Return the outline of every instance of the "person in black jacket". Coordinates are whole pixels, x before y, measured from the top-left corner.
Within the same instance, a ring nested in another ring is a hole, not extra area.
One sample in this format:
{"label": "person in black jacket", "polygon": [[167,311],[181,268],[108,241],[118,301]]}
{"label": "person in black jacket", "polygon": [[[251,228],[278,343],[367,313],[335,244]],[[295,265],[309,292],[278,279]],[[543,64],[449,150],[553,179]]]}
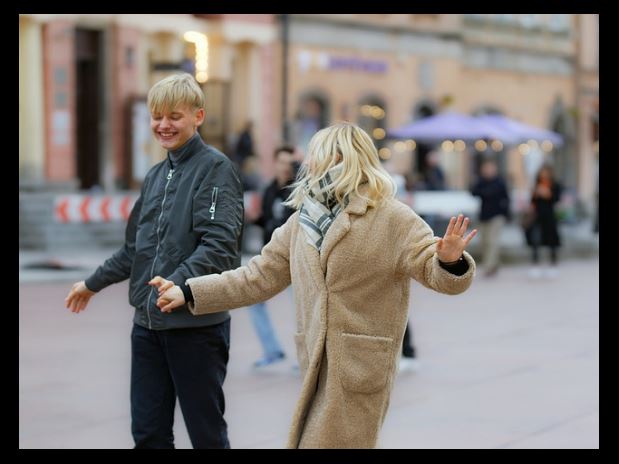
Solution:
{"label": "person in black jacket", "polygon": [[202,141],[197,131],[204,119],[204,94],[192,75],[178,74],[159,81],[149,91],[148,100],[154,137],[167,152],[166,159],[155,165],[147,174],[127,225],[124,245],[86,280],[74,284],[65,301],[71,311],[77,313],[85,309],[91,297],[106,287],[129,278],[129,300],[135,311],[131,336],[131,402],[132,432],[136,448],[174,448],[173,427],[176,398],[178,398],[193,448],[230,448],[224,416],[225,405],[222,386],[227,370],[230,330],[229,312],[195,317],[184,307],[175,313],[164,314],[156,306],[157,292],[146,283],[156,275],[166,275],[169,280],[181,285],[191,277],[234,269],[240,265],[243,218],[243,193],[238,172],[228,157]]}
{"label": "person in black jacket", "polygon": [[234,156],[235,160],[240,170],[244,164],[246,159],[254,155],[254,147],[252,133],[253,124],[252,121],[247,121],[242,131],[239,135],[236,145]]}
{"label": "person in black jacket", "polygon": [[[291,192],[289,188],[294,181],[296,174],[296,167],[294,157],[294,147],[282,146],[275,149],[274,153],[275,159],[275,177],[263,193],[261,216],[254,222],[263,228],[263,244],[266,245],[270,241],[274,230],[284,224],[295,211],[283,204],[288,198]],[[285,354],[273,329],[265,302],[260,302],[250,308],[251,319],[263,349],[263,357],[254,362],[254,367],[259,368],[267,366],[284,359]]]}
{"label": "person in black jacket", "polygon": [[510,200],[505,181],[498,174],[498,170],[495,160],[487,159],[481,164],[481,177],[472,190],[472,195],[481,197],[480,226],[482,251],[483,255],[482,262],[487,278],[497,273],[500,263],[499,257],[500,253],[500,236],[505,222],[510,219]]}
{"label": "person in black jacket", "polygon": [[547,246],[550,250],[550,258],[551,266],[546,273],[548,277],[553,278],[558,275],[557,266],[558,261],[557,250],[561,244],[555,210],[555,206],[561,199],[562,187],[554,178],[552,168],[548,165],[543,165],[537,174],[531,198],[530,206],[532,215],[532,219],[525,230],[526,241],[532,250],[532,257],[533,267],[530,272],[530,276],[534,278],[541,277],[543,273],[539,265],[539,246]]}

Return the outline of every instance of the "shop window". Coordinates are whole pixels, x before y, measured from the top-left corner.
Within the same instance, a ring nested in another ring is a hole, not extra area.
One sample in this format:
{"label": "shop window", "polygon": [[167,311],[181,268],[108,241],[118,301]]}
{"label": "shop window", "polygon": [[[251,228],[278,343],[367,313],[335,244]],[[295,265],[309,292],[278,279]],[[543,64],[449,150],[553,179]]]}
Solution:
{"label": "shop window", "polygon": [[370,135],[376,147],[379,151],[386,146],[386,105],[381,98],[372,96],[364,98],[359,102],[358,109],[358,125]]}

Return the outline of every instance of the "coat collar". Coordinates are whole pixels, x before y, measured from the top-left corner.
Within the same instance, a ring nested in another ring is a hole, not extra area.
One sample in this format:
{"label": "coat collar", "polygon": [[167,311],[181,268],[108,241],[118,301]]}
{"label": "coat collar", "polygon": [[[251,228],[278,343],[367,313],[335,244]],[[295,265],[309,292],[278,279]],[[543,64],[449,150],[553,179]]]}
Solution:
{"label": "coat collar", "polygon": [[359,186],[359,191],[360,195],[352,194],[349,203],[343,211],[349,214],[362,215],[366,213],[368,206],[368,200],[362,197],[367,196],[367,192],[369,188],[367,183],[366,183]]}
{"label": "coat collar", "polygon": [[367,194],[368,187],[366,183],[360,186],[359,191],[362,196],[352,195],[348,204],[344,210],[337,216],[324,238],[320,254],[320,263],[323,273],[326,272],[326,265],[328,257],[337,243],[349,232],[351,224],[350,217],[351,214],[358,215],[364,215],[368,207],[368,200],[361,197]]}

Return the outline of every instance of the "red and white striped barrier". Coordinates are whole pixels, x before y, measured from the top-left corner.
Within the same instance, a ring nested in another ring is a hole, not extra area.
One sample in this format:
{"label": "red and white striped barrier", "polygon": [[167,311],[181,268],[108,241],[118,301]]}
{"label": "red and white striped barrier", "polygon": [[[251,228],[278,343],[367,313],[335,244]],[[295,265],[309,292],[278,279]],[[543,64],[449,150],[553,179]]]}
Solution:
{"label": "red and white striped barrier", "polygon": [[71,195],[65,195],[56,197],[54,201],[54,218],[56,222],[67,223],[79,223],[106,222],[124,220],[128,220],[130,213],[139,195],[119,195],[97,196],[73,194]]}
{"label": "red and white striped barrier", "polygon": [[[56,222],[65,223],[89,223],[128,220],[130,214],[138,195],[119,195],[97,196],[74,194],[57,196],[54,201],[54,218]],[[261,195],[256,192],[244,192],[244,205],[246,214],[250,216],[256,216],[260,214],[261,202]]]}

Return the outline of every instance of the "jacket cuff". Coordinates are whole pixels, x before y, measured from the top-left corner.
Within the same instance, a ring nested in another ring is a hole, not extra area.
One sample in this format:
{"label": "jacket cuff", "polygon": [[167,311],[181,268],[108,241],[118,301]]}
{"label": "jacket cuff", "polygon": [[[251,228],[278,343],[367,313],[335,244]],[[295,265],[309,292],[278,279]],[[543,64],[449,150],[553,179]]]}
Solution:
{"label": "jacket cuff", "polygon": [[95,274],[93,274],[84,281],[85,285],[87,288],[89,290],[96,293],[105,288],[105,285],[101,285],[103,284],[97,279]]}
{"label": "jacket cuff", "polygon": [[180,283],[179,286],[183,293],[185,301],[186,304],[191,303],[193,303],[194,300],[193,295],[189,286],[185,283]]}
{"label": "jacket cuff", "polygon": [[440,266],[447,271],[457,276],[462,276],[468,271],[469,267],[468,261],[464,259],[464,256],[462,256],[454,263],[446,264],[439,260],[438,261]]}

